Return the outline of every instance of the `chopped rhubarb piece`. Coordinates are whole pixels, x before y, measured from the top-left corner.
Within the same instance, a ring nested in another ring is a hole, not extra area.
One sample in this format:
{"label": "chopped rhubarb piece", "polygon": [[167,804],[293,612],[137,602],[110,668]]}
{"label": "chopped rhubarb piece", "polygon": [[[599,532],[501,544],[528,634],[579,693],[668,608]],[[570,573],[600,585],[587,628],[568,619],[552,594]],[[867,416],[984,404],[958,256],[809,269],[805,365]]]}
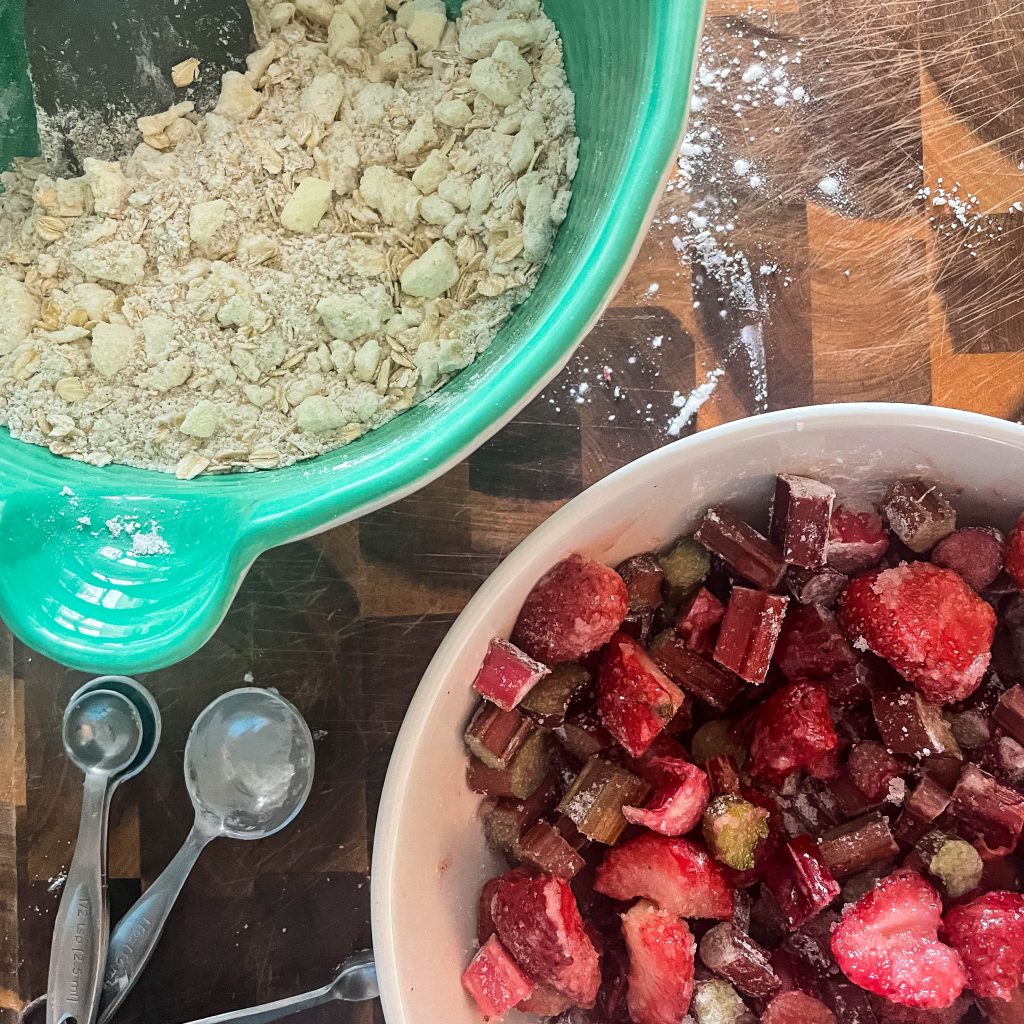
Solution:
{"label": "chopped rhubarb piece", "polygon": [[571,879],[583,869],[585,861],[566,841],[554,826],[544,822],[539,822],[519,839],[519,857],[525,863],[531,865],[545,874]]}
{"label": "chopped rhubarb piece", "polygon": [[714,554],[718,555],[734,572],[756,586],[770,591],[779,585],[785,570],[785,562],[779,549],[762,535],[721,505],[708,510],[695,534],[695,539]]}
{"label": "chopped rhubarb piece", "polygon": [[779,994],[768,1004],[761,1017],[761,1024],[838,1024],[835,1016],[827,1006],[819,1000],[799,991],[788,991]]}
{"label": "chopped rhubarb piece", "polygon": [[492,908],[494,896],[496,895],[500,878],[492,878],[485,883],[481,891],[478,912],[478,928],[477,937],[481,947],[496,933],[496,927],[493,920]]}
{"label": "chopped rhubarb piece", "polygon": [[794,598],[802,605],[813,605],[831,608],[845,589],[850,579],[846,574],[828,566],[817,569],[808,569],[790,565],[785,576],[785,584]]}
{"label": "chopped rhubarb piece", "polygon": [[1024,743],[1024,686],[1016,685],[1003,692],[992,714],[993,719],[1012,737],[1019,743]]}
{"label": "chopped rhubarb piece", "polygon": [[964,769],[952,795],[948,810],[956,821],[958,830],[967,836],[981,838],[991,850],[1011,852],[1017,847],[1024,829],[1024,796],[1013,789],[1000,785],[991,775],[969,763]]}
{"label": "chopped rhubarb piece", "polygon": [[713,757],[720,754],[732,757],[738,767],[742,768],[747,759],[748,750],[738,738],[735,723],[727,719],[715,719],[706,723],[696,731],[691,742],[691,750],[694,760],[700,764],[706,764]]}
{"label": "chopped rhubarb piece", "polygon": [[779,989],[781,981],[772,968],[767,951],[746,934],[731,923],[722,923],[711,928],[700,941],[699,952],[701,960],[711,971],[732,983],[742,993],[753,998],[766,998]]}
{"label": "chopped rhubarb piece", "polygon": [[616,632],[628,610],[628,593],[622,578],[610,568],[582,555],[574,554],[560,562],[541,578],[526,598],[512,634],[512,641],[531,657],[550,665],[566,661],[576,661],[605,644]]}
{"label": "chopped rhubarb piece", "polygon": [[928,873],[936,879],[947,897],[956,900],[975,890],[981,883],[984,865],[978,852],[967,840],[938,831],[926,834],[916,844],[916,849]]}
{"label": "chopped rhubarb piece", "polygon": [[622,916],[622,927],[629,958],[627,1003],[630,1018],[634,1024],[678,1024],[689,1009],[693,990],[695,941],[685,921],[649,902],[641,901]]}
{"label": "chopped rhubarb piece", "polygon": [[818,841],[822,858],[833,877],[840,881],[896,856],[900,850],[893,836],[887,819],[877,814],[870,814],[854,821],[846,823],[824,833]]}
{"label": "chopped rhubarb piece", "polygon": [[835,499],[835,489],[812,478],[781,474],[777,478],[777,482],[773,500],[770,535],[773,542],[781,549],[784,560],[788,563],[807,568],[823,566],[826,561],[826,547],[829,537],[831,516]]}
{"label": "chopped rhubarb piece", "polygon": [[858,669],[858,658],[832,613],[822,608],[811,606],[795,606],[788,610],[775,650],[775,661],[784,676],[792,682],[818,682],[825,686],[830,695],[834,692],[852,695],[853,700],[843,699],[844,704],[869,697],[869,691]]}
{"label": "chopped rhubarb piece", "polygon": [[892,485],[883,504],[883,511],[893,533],[915,554],[925,554],[956,529],[956,514],[954,508],[934,485],[921,480],[907,479],[897,481]]}
{"label": "chopped rhubarb piece", "polygon": [[828,906],[840,894],[840,887],[829,871],[815,842],[808,835],[800,835],[781,847],[766,864],[763,870],[764,882],[776,900],[789,930],[794,931]]}
{"label": "chopped rhubarb piece", "polygon": [[670,551],[660,558],[660,565],[664,573],[665,590],[670,601],[677,603],[703,583],[711,569],[710,559],[706,548],[693,539],[684,537],[678,540]]}
{"label": "chopped rhubarb piece", "polygon": [[534,981],[551,986],[572,999],[578,1006],[587,1007],[594,1005],[601,980],[598,954],[586,932],[574,897],[567,880],[542,876],[531,878],[516,871],[501,878],[493,903],[493,916],[501,941],[522,968]]}
{"label": "chopped rhubarb piece", "polygon": [[829,792],[835,801],[842,819],[849,819],[861,816],[882,804],[883,800],[871,800],[853,782],[848,774],[841,774],[829,783]]}
{"label": "chopped rhubarb piece", "polygon": [[947,755],[959,760],[961,753],[949,725],[943,716],[941,706],[927,701],[918,691],[877,692],[872,698],[872,709],[879,732],[886,747],[893,754],[920,757]]}
{"label": "chopped rhubarb piece", "polygon": [[497,638],[491,640],[483,663],[473,683],[473,688],[482,696],[507,712],[513,710],[526,695],[549,671],[548,667],[531,658],[508,641]]}
{"label": "chopped rhubarb piece", "polygon": [[842,1024],[882,1024],[880,1018],[875,1014],[869,993],[840,976],[833,975],[826,979],[826,1001]]}
{"label": "chopped rhubarb piece", "polygon": [[655,663],[641,645],[623,633],[617,633],[605,649],[599,672],[597,707],[602,723],[622,747],[634,757],[642,755],[657,735],[662,732],[684,702],[684,694]]}
{"label": "chopped rhubarb piece", "polygon": [[714,710],[723,711],[743,688],[743,681],[733,673],[727,671],[688,647],[686,641],[672,630],[666,630],[657,636],[650,647],[650,653],[656,663],[673,682],[686,692],[710,705]]}
{"label": "chopped rhubarb piece", "polygon": [[624,619],[619,630],[642,644],[646,644],[652,631],[655,617],[651,612],[638,613],[630,612]]}
{"label": "chopped rhubarb piece", "polygon": [[588,709],[568,717],[562,725],[555,728],[554,733],[566,750],[580,761],[584,761],[594,755],[607,750],[613,746],[614,740],[597,718],[596,714]]}
{"label": "chopped rhubarb piece", "polygon": [[590,840],[609,845],[615,843],[621,835],[627,824],[622,808],[627,805],[634,806],[643,801],[651,788],[647,782],[618,766],[594,756],[585,763],[578,777],[557,808],[559,812],[571,820],[579,832]]}
{"label": "chopped rhubarb piece", "polygon": [[[976,710],[968,710],[949,717],[950,728],[958,745],[961,749],[974,750],[985,746],[992,738],[991,720],[986,713]],[[1024,728],[1024,716],[1020,723]]]}
{"label": "chopped rhubarb piece", "polygon": [[840,968],[849,980],[875,994],[902,1005],[939,1009],[951,1006],[960,995],[966,982],[966,973],[958,953],[937,939],[942,913],[941,899],[935,889],[914,872],[900,871],[888,876],[856,903],[845,908],[841,922],[832,934],[832,951]]}
{"label": "chopped rhubarb piece", "polygon": [[462,985],[476,1002],[486,1021],[499,1020],[519,1003],[530,996],[535,985],[523,972],[496,936],[492,936],[479,950],[462,976]]}
{"label": "chopped rhubarb piece", "polygon": [[689,918],[729,919],[733,909],[733,893],[720,869],[700,846],[684,839],[666,837],[654,834],[643,834],[608,851],[598,869],[594,888],[599,892],[613,899],[625,901],[640,897],[649,899],[668,912]]}
{"label": "chopped rhubarb piece", "polygon": [[923,835],[930,830],[932,826],[947,810],[952,794],[933,780],[926,777],[919,784],[907,797],[904,803],[903,810],[896,824],[895,834],[898,839],[909,844],[914,844]]}
{"label": "chopped rhubarb piece", "polygon": [[543,1017],[555,1017],[569,1010],[573,1005],[571,999],[554,988],[544,985],[536,985],[531,996],[516,1006],[521,1013],[531,1013]]}
{"label": "chopped rhubarb piece", "polygon": [[1008,536],[1007,541],[1005,564],[1006,571],[1018,589],[1024,591],[1024,514],[1018,520]]}
{"label": "chopped rhubarb piece", "polygon": [[651,744],[641,757],[635,758],[628,755],[622,755],[622,762],[630,771],[649,782],[654,787],[669,786],[678,781],[678,776],[674,774],[671,767],[662,764],[662,758],[689,763],[693,760],[679,741],[672,736],[661,733]]}
{"label": "chopped rhubarb piece", "polygon": [[698,981],[695,987],[691,1010],[698,1024],[757,1024],[757,1020],[732,985],[721,979],[716,978]]}
{"label": "chopped rhubarb piece", "polygon": [[827,553],[828,566],[846,574],[856,574],[872,568],[880,562],[889,547],[889,538],[883,519],[871,505],[852,502],[835,504],[832,512]]}
{"label": "chopped rhubarb piece", "polygon": [[933,563],[957,572],[974,590],[981,592],[990,587],[1002,570],[1005,550],[1005,541],[1000,531],[990,528],[969,527],[960,529],[949,535],[936,546],[931,556]]}
{"label": "chopped rhubarb piece", "polygon": [[740,793],[741,783],[738,766],[734,757],[729,754],[721,753],[709,757],[704,765],[710,784],[712,793],[716,796]]}
{"label": "chopped rhubarb piece", "polygon": [[855,744],[851,749],[847,763],[847,770],[852,781],[869,800],[880,801],[887,795],[891,781],[899,776],[904,769],[900,762],[895,759],[880,742],[869,740]]}
{"label": "chopped rhubarb piece", "polygon": [[538,729],[529,736],[519,751],[515,754],[507,768],[501,769],[490,768],[477,758],[471,756],[467,777],[469,788],[475,792],[498,797],[508,797],[524,800],[532,794],[544,780],[550,766],[550,755],[547,736]]}
{"label": "chopped rhubarb piece", "polygon": [[505,798],[496,800],[483,814],[484,830],[489,843],[495,851],[514,856],[520,835],[529,827],[553,810],[560,794],[554,773],[550,772],[532,794],[524,800]]}
{"label": "chopped rhubarb piece", "polygon": [[663,602],[662,585],[666,575],[654,553],[644,553],[628,558],[615,569],[622,578],[627,588],[629,611],[636,613],[652,612]]}
{"label": "chopped rhubarb piece", "polygon": [[519,710],[529,716],[544,729],[556,728],[564,722],[569,708],[573,701],[587,690],[592,681],[590,674],[583,666],[570,662],[555,665],[546,677],[533,687],[519,705]]}
{"label": "chopped rhubarb piece", "polygon": [[769,811],[750,802],[737,795],[727,794],[716,797],[708,806],[704,814],[703,834],[710,852],[717,861],[737,871],[751,870],[755,865],[755,853],[760,843],[769,836]]}
{"label": "chopped rhubarb piece", "polygon": [[1024,982],[1024,897],[1020,893],[988,892],[966,904],[953,908],[946,916],[944,923],[945,937],[959,953],[966,967],[969,987],[978,996],[988,999],[1011,1000],[1015,990]]}
{"label": "chopped rhubarb piece", "polygon": [[713,650],[716,631],[725,614],[725,606],[706,588],[702,587],[681,607],[675,627],[676,631],[690,649],[698,653],[709,653]]}
{"label": "chopped rhubarb piece", "polygon": [[648,828],[655,832],[670,836],[683,835],[690,831],[700,822],[710,797],[710,788],[707,776],[697,766],[677,758],[662,757],[653,759],[652,766],[666,781],[659,783],[643,808],[625,805],[621,811],[628,822]]}
{"label": "chopped rhubarb piece", "polygon": [[486,701],[480,704],[464,734],[464,738],[470,753],[482,761],[489,769],[507,769],[535,728],[534,724],[517,710],[505,711],[496,705]]}
{"label": "chopped rhubarb piece", "polygon": [[863,575],[853,580],[839,602],[839,621],[854,644],[883,657],[930,700],[940,704],[964,699],[976,690],[989,666],[996,614],[956,573],[921,561]]}
{"label": "chopped rhubarb piece", "polygon": [[812,683],[791,683],[777,690],[760,708],[756,718],[751,745],[752,773],[774,784],[779,784],[794,771],[811,765],[823,754],[837,747],[838,739],[829,711],[827,696],[823,687]]}
{"label": "chopped rhubarb piece", "polygon": [[749,682],[760,685],[765,679],[789,603],[789,598],[738,586],[733,588],[714,650],[714,657],[717,662]]}

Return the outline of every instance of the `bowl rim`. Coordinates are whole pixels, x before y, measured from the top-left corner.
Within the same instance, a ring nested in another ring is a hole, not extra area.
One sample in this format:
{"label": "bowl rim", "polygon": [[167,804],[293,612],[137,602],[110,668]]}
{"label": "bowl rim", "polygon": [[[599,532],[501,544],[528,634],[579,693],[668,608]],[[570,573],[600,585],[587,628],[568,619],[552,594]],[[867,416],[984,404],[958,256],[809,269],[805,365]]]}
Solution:
{"label": "bowl rim", "polygon": [[806,406],[747,417],[699,432],[643,455],[585,489],[534,529],[506,556],[475,593],[452,624],[424,672],[406,712],[391,755],[381,795],[374,834],[371,879],[371,924],[382,1006],[388,1024],[408,1024],[395,952],[394,911],[390,889],[398,854],[396,839],[404,802],[404,782],[411,774],[419,745],[430,726],[432,708],[444,691],[451,686],[454,664],[479,627],[480,619],[487,616],[511,583],[520,577],[520,565],[563,533],[563,525],[590,515],[610,497],[655,473],[662,465],[683,455],[690,460],[699,460],[724,442],[760,434],[809,429],[849,421],[896,428],[910,424],[1024,446],[1024,425],[983,414],[940,407],[907,404],[861,402]]}

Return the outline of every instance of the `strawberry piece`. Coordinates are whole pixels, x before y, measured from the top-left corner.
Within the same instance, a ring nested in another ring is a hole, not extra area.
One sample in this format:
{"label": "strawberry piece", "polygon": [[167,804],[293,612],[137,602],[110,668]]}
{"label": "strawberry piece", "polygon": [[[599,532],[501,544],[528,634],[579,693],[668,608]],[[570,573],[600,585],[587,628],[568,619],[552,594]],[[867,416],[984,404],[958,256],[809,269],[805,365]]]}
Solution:
{"label": "strawberry piece", "polygon": [[643,808],[624,806],[621,811],[629,823],[640,825],[667,836],[683,835],[692,830],[701,820],[710,798],[710,785],[707,775],[696,766],[682,759],[667,757],[658,757],[651,760],[650,767],[665,780],[659,783]]}
{"label": "strawberry piece", "polygon": [[486,1020],[499,1020],[519,1003],[530,996],[535,985],[523,972],[496,937],[492,936],[478,951],[462,976],[462,985],[476,1002]]}
{"label": "strawberry piece", "polygon": [[534,660],[506,640],[496,638],[491,640],[483,662],[473,683],[473,688],[482,696],[507,712],[511,712],[536,684],[551,671],[544,665]]}
{"label": "strawberry piece", "polygon": [[684,694],[657,666],[641,645],[624,633],[618,633],[611,640],[604,652],[599,671],[597,706],[602,724],[628,753],[635,757],[641,756],[684,703]]}
{"label": "strawberry piece", "polygon": [[832,613],[820,607],[797,605],[788,610],[775,648],[775,663],[790,682],[815,682],[823,684],[830,697],[843,706],[854,704],[870,696],[870,690],[856,654]]}
{"label": "strawberry piece", "polygon": [[967,903],[951,909],[944,920],[944,936],[960,955],[966,967],[969,987],[979,997],[1009,1001],[1017,987],[1024,981],[1024,895],[1010,892],[989,892]]}
{"label": "strawberry piece", "polygon": [[764,682],[789,603],[789,598],[743,587],[735,586],[731,593],[714,651],[714,660],[747,681],[756,685]]}
{"label": "strawberry piece", "polygon": [[859,573],[875,566],[881,561],[889,546],[889,538],[882,518],[871,505],[852,502],[844,502],[834,506],[831,518],[829,538],[827,548],[827,563],[838,571],[849,574]]}
{"label": "strawberry piece", "polygon": [[641,897],[651,900],[665,910],[683,917],[729,919],[733,909],[733,893],[720,869],[700,846],[684,839],[666,837],[654,834],[643,834],[608,851],[598,869],[594,887],[599,892],[616,900],[628,900]]}
{"label": "strawberry piece", "polygon": [[679,1024],[689,1008],[693,991],[695,940],[684,920],[645,901],[641,901],[622,916],[622,927],[629,958],[627,1002],[630,1017],[634,1024]]}
{"label": "strawberry piece", "polygon": [[777,476],[776,488],[773,500],[770,535],[775,544],[781,548],[784,559],[787,563],[807,568],[815,568],[826,564],[826,546],[830,532],[830,522],[836,493],[832,487],[810,478],[785,474]]}
{"label": "strawberry piece", "polygon": [[812,683],[791,683],[777,690],[759,709],[754,726],[751,744],[752,774],[774,784],[779,784],[794,771],[813,765],[820,757],[836,748],[838,739],[829,711],[828,699],[823,686]]}
{"label": "strawberry piece", "polygon": [[996,614],[956,573],[927,563],[916,562],[870,573],[853,580],[839,602],[839,621],[856,647],[863,646],[885,659],[932,702],[941,703],[963,700],[977,689],[990,662]]}
{"label": "strawberry piece", "polygon": [[993,528],[981,527],[970,527],[957,530],[939,543],[931,553],[932,563],[956,572],[976,591],[980,592],[992,585],[1002,568],[1004,560],[1005,542],[1001,533]]}
{"label": "strawberry piece", "polygon": [[628,596],[626,584],[614,570],[585,556],[574,554],[558,563],[537,582],[524,602],[512,634],[512,641],[533,658],[548,664],[577,660],[606,643],[619,628],[628,611]]}
{"label": "strawberry piece", "polygon": [[855,744],[851,749],[847,764],[847,770],[852,781],[870,801],[880,801],[887,795],[890,782],[901,774],[903,767],[886,749],[880,742],[871,740]]}
{"label": "strawberry piece", "polygon": [[766,885],[772,894],[790,931],[796,930],[827,907],[840,894],[840,887],[830,872],[815,841],[806,835],[798,835],[779,849],[764,866],[762,873]]}
{"label": "strawberry piece", "polygon": [[799,991],[789,991],[778,994],[766,1007],[760,1019],[762,1024],[838,1024],[836,1017],[824,1003]]}
{"label": "strawberry piece", "polygon": [[832,934],[831,946],[838,965],[849,980],[875,994],[902,1005],[925,1008],[945,1008],[953,1004],[964,988],[967,978],[963,963],[956,951],[937,939],[943,906],[938,893],[919,875],[911,871],[898,871],[881,880],[874,888],[854,904],[846,907],[841,921]]}
{"label": "strawberry piece", "polygon": [[1024,514],[1017,521],[1007,538],[1005,560],[1005,570],[1019,590],[1024,590]]}
{"label": "strawberry piece", "polygon": [[[522,968],[534,981],[548,985],[563,993],[577,1005],[588,1007],[594,1005],[601,980],[598,953],[587,934],[569,883],[565,879],[542,876],[532,878],[520,871],[514,871],[502,877],[492,903],[492,911],[499,938]],[[530,995],[525,992],[516,1003]]]}
{"label": "strawberry piece", "polygon": [[681,607],[675,628],[677,633],[690,649],[698,653],[710,653],[714,646],[713,638],[716,630],[725,615],[725,606],[706,588],[702,587]]}

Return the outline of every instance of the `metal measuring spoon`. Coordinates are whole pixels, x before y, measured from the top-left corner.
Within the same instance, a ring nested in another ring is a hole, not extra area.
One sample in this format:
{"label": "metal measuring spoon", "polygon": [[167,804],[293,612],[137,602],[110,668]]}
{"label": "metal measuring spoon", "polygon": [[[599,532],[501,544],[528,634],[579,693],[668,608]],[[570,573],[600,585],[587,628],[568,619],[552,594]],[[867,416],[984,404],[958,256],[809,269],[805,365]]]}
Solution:
{"label": "metal measuring spoon", "polygon": [[201,713],[190,731],[184,755],[186,783],[196,814],[192,830],[169,865],[118,924],[110,940],[101,1001],[100,1023],[108,1022],[131,990],[155,949],[168,916],[194,864],[208,843],[219,836],[249,840],[267,837],[285,827],[303,807],[312,785],[314,762],[313,739],[308,727],[295,707],[274,691],[245,687],[220,696]]}
{"label": "metal measuring spoon", "polygon": [[133,702],[115,690],[86,688],[75,693],[63,717],[63,742],[67,756],[85,775],[79,834],[59,907],[52,941],[48,983],[47,1024],[92,1024],[98,1007],[109,931],[109,913],[106,901],[106,862],[107,828],[110,793],[133,765],[143,743],[143,722]]}
{"label": "metal measuring spoon", "polygon": [[196,1020],[190,1024],[268,1024],[290,1015],[334,1001],[359,1002],[376,998],[379,994],[375,967],[372,952],[365,951],[353,955],[342,966],[334,981],[327,986],[304,994]]}

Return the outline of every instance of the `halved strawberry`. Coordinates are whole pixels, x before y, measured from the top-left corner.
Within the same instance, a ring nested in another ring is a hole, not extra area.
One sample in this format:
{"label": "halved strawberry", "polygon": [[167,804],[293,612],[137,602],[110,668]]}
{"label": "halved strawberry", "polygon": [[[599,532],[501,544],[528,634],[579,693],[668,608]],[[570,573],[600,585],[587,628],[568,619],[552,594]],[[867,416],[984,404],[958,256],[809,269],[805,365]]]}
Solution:
{"label": "halved strawberry", "polygon": [[1015,989],[1024,981],[1024,894],[1001,891],[987,893],[967,903],[951,909],[944,920],[944,934],[949,943],[958,951],[966,966],[969,986],[976,995],[983,998],[1010,1000]]}
{"label": "halved strawberry", "polygon": [[925,562],[915,562],[875,571],[854,579],[839,600],[839,621],[855,646],[865,648],[885,659],[932,702],[943,703],[963,700],[976,690],[990,662],[996,614],[956,573]]}
{"label": "halved strawberry", "polygon": [[642,646],[626,634],[621,632],[614,635],[604,651],[599,673],[597,707],[603,725],[627,752],[636,758],[643,754],[684,703],[684,694],[657,666]]}
{"label": "halved strawberry", "polygon": [[663,909],[682,917],[728,919],[733,910],[733,893],[722,872],[703,848],[687,840],[646,833],[609,850],[598,869],[594,886],[595,890],[616,900],[629,900],[640,897],[651,900]]}
{"label": "halved strawberry", "polygon": [[622,916],[622,927],[629,959],[627,1005],[633,1024],[679,1024],[689,1009],[693,990],[695,941],[686,923],[681,918],[642,900]]}
{"label": "halved strawberry", "polygon": [[819,765],[824,757],[836,748],[838,739],[829,711],[828,698],[823,685],[801,681],[781,687],[758,710],[754,724],[751,743],[752,774],[778,786],[792,771]]}
{"label": "halved strawberry", "polygon": [[628,611],[627,585],[614,570],[583,555],[573,554],[557,564],[540,579],[528,595],[520,611],[511,640],[530,656],[548,664],[578,660],[606,643],[619,628]]}
{"label": "halved strawberry", "polygon": [[725,614],[725,606],[706,587],[702,587],[681,607],[675,627],[676,631],[691,650],[700,653],[709,653],[713,650],[716,631]]}
{"label": "halved strawberry", "polygon": [[662,779],[643,808],[624,806],[621,811],[629,823],[643,826],[661,834],[671,836],[683,835],[692,830],[701,820],[711,795],[708,777],[701,769],[685,760],[671,757],[654,757],[649,763],[651,769]]}
{"label": "halved strawberry", "polygon": [[587,934],[569,883],[565,879],[543,876],[531,877],[521,871],[514,871],[502,877],[492,903],[492,912],[499,939],[533,981],[549,985],[568,996],[576,1005],[587,1007],[594,1005],[601,980],[598,953]]}
{"label": "halved strawberry", "polygon": [[926,1008],[944,1008],[952,1005],[964,988],[967,978],[963,963],[956,951],[938,940],[938,930],[941,923],[942,903],[937,891],[915,872],[903,870],[889,875],[853,905],[846,906],[841,921],[832,934],[831,947],[839,967],[850,980],[871,992],[903,1005]]}
{"label": "halved strawberry", "polygon": [[838,1024],[837,1019],[828,1007],[818,1000],[799,991],[786,991],[775,996],[765,1009],[761,1017],[761,1024]]}
{"label": "halved strawberry", "polygon": [[500,1020],[505,1014],[531,995],[535,985],[523,972],[496,936],[492,936],[478,951],[462,976],[462,985],[476,1002],[486,1020]]}

